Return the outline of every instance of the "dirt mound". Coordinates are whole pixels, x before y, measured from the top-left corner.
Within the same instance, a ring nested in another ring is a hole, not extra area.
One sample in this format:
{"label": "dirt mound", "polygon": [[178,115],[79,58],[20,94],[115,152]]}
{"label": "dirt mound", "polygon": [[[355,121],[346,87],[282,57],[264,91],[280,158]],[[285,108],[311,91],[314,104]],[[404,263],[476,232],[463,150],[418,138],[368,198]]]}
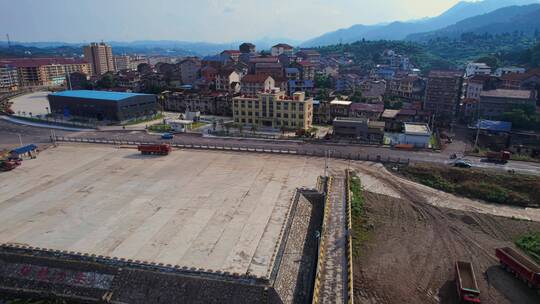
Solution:
{"label": "dirt mound", "polygon": [[483,303],[538,303],[538,297],[522,283],[500,269],[494,254],[494,248],[502,246],[512,246],[513,240],[523,233],[540,230],[540,222],[521,221],[490,215],[443,208],[428,204],[423,197],[413,189],[407,188],[390,178],[386,183],[400,194],[401,199],[373,193],[366,192],[364,228],[370,229],[369,238],[361,247],[361,251],[355,259],[355,303],[457,303],[453,264],[457,260],[471,261],[474,265]]}

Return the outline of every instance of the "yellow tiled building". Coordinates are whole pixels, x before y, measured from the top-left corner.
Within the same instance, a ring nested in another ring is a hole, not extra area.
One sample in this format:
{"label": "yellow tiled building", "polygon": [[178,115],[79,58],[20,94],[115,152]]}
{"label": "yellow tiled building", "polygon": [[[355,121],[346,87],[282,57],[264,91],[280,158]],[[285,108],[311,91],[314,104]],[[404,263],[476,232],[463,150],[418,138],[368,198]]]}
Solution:
{"label": "yellow tiled building", "polygon": [[295,130],[302,129],[306,130],[312,127],[313,107],[313,98],[306,98],[304,92],[295,92],[292,97],[286,96],[285,92],[276,88],[266,92],[261,92],[255,97],[237,97],[233,98],[233,116],[235,123],[246,125],[254,125],[260,128],[264,127],[276,129],[290,129]]}

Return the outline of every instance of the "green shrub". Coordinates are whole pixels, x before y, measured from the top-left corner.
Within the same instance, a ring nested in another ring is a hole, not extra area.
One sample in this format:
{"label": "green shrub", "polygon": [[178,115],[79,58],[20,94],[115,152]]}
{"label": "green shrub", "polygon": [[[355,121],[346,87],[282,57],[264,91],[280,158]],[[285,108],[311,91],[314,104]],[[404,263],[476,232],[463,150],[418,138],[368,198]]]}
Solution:
{"label": "green shrub", "polygon": [[516,245],[523,250],[533,258],[538,263],[540,263],[540,232],[536,232],[534,233],[530,233],[525,235],[521,237],[516,241]]}

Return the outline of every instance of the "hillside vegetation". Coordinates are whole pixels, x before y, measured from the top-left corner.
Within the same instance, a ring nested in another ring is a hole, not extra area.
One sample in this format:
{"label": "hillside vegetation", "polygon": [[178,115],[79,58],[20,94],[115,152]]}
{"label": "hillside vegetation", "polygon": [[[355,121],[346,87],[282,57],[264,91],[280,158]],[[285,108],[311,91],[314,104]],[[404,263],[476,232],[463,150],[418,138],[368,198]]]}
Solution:
{"label": "hillside vegetation", "polygon": [[492,171],[477,169],[463,169],[451,167],[427,165],[417,165],[405,167],[400,171],[402,175],[412,180],[443,191],[475,199],[479,199],[493,203],[524,207],[540,207],[540,177],[534,176],[516,174],[498,173]]}

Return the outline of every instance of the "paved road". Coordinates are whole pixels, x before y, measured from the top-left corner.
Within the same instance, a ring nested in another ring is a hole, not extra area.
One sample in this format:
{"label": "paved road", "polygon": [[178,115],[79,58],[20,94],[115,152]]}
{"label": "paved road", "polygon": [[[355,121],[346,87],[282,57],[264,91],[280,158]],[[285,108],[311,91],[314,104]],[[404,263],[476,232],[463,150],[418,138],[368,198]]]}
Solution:
{"label": "paved road", "polygon": [[[415,151],[407,151],[395,150],[383,147],[356,145],[344,144],[308,143],[297,141],[271,140],[263,140],[228,138],[203,137],[198,134],[178,134],[171,142],[180,144],[229,145],[248,146],[258,148],[276,148],[296,150],[302,152],[325,154],[321,151],[329,150],[333,154],[337,156],[352,155],[368,155],[374,160],[378,155],[383,159],[390,157],[394,160],[398,158],[403,159],[408,159],[412,162],[428,162],[449,165],[453,162],[449,157],[450,153],[445,152]],[[484,162],[478,157],[467,157],[475,167],[500,170],[514,170],[517,172],[540,175],[540,163],[511,161],[504,165]],[[125,132],[95,132],[84,132],[71,135],[77,137],[85,137],[109,139],[141,141],[160,141],[160,136],[137,131]]]}
{"label": "paved road", "polygon": [[347,300],[347,277],[346,232],[346,213],[345,182],[343,176],[334,176],[332,185],[329,193],[330,197],[329,201],[330,205],[326,229],[324,232],[326,239],[326,255],[323,262],[321,272],[320,299],[320,303],[345,303]]}
{"label": "paved road", "polygon": [[[19,136],[20,134],[23,144],[35,143],[36,144],[49,144],[50,142],[51,129],[27,126],[23,125],[16,124],[11,122],[0,119],[0,149],[5,148],[12,148],[16,146],[20,145]],[[58,130],[54,130],[55,134],[58,136],[65,136],[69,134],[73,134],[73,132]]]}
{"label": "paved road", "polygon": [[[324,154],[325,149],[338,156],[343,155],[368,155],[374,159],[379,156],[384,159],[390,158],[395,159],[408,159],[412,162],[429,162],[449,165],[451,162],[448,151],[440,153],[427,151],[403,151],[390,149],[383,147],[343,144],[318,143],[306,143],[297,141],[240,139],[230,138],[221,138],[203,137],[198,134],[178,134],[171,142],[180,144],[227,145],[248,146],[258,148],[292,149],[303,152]],[[45,143],[49,140],[50,130],[46,128],[39,128],[20,125],[0,120],[0,144],[18,145],[17,133],[21,133],[23,137],[23,142]],[[61,131],[57,130],[56,135],[61,136],[99,138],[113,140],[152,141],[161,141],[160,136],[140,131],[133,130],[100,132],[100,131],[79,132]],[[504,165],[483,162],[477,157],[467,157],[475,167],[503,170],[514,170],[518,172],[540,175],[540,163],[523,162],[511,161]]]}

